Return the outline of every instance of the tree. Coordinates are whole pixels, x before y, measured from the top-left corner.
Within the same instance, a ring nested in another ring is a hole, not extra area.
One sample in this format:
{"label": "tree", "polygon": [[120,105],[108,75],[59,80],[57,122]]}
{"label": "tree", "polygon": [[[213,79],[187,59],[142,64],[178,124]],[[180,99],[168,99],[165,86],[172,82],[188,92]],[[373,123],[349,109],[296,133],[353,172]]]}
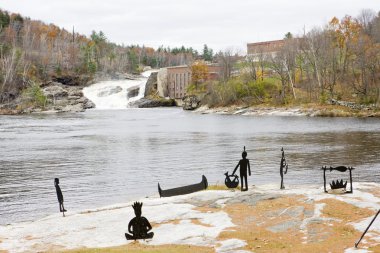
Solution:
{"label": "tree", "polygon": [[10,17],[8,13],[8,12],[0,10],[0,33],[2,29],[8,26],[9,26],[10,21]]}
{"label": "tree", "polygon": [[284,38],[285,40],[288,39],[292,39],[293,37],[292,33],[289,32],[285,34]]}
{"label": "tree", "polygon": [[283,103],[285,103],[286,92],[286,88],[288,84],[289,80],[289,77],[288,72],[285,67],[286,57],[285,52],[284,50],[280,50],[276,55],[271,55],[270,58],[270,68],[276,72],[277,76],[281,82],[281,91],[280,96],[282,104]]}
{"label": "tree", "polygon": [[220,66],[220,78],[224,81],[226,81],[230,79],[232,75],[233,69],[236,62],[237,57],[233,53],[232,47],[224,51],[220,51],[217,56],[217,59]]}
{"label": "tree", "polygon": [[204,45],[202,57],[203,60],[211,62],[213,59],[213,50],[208,48],[208,47],[205,43]]}
{"label": "tree", "polygon": [[203,61],[195,61],[191,66],[191,79],[193,84],[198,88],[199,84],[203,83],[204,82],[208,79],[209,72],[207,64]]}
{"label": "tree", "polygon": [[375,20],[376,14],[373,10],[369,9],[363,9],[360,13],[357,19],[363,30],[367,35],[372,35],[373,23],[374,18]]}

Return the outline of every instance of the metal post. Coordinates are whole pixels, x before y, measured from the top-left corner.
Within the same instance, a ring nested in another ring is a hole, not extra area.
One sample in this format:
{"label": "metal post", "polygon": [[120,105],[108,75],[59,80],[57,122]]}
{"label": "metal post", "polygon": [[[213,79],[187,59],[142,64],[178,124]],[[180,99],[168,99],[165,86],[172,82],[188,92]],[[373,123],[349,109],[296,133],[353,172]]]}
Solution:
{"label": "metal post", "polygon": [[362,239],[365,235],[370,227],[377,217],[379,215],[380,211],[380,209],[372,220],[369,225],[364,232],[361,237],[355,244],[355,248],[357,248]]}
{"label": "metal post", "polygon": [[324,171],[324,189],[325,193],[327,193],[326,186],[326,167],[323,167]]}
{"label": "metal post", "polygon": [[352,168],[349,168],[350,176],[350,186],[351,190],[350,193],[353,193],[352,178]]}

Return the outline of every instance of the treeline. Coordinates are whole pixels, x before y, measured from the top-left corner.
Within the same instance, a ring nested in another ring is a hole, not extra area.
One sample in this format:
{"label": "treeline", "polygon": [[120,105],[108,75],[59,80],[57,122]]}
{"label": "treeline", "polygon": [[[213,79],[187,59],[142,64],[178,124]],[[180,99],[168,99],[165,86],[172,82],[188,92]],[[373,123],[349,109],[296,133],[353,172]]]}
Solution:
{"label": "treeline", "polygon": [[222,76],[222,81],[209,86],[209,103],[215,105],[226,105],[239,102],[248,103],[276,102],[281,104],[295,102],[326,102],[330,99],[344,100],[367,104],[380,104],[380,14],[370,10],[363,10],[358,17],[345,16],[340,20],[335,17],[323,28],[316,28],[301,36],[295,37],[290,33],[286,34],[281,47],[276,53],[269,53],[260,48],[252,54],[248,55],[244,61],[229,63],[232,59],[230,54],[225,55],[220,62],[223,69],[229,69],[228,73],[239,72],[239,74]]}
{"label": "treeline", "polygon": [[53,76],[77,75],[90,77],[98,72],[109,73],[120,72],[139,73],[145,65],[155,68],[177,65],[190,64],[195,59],[212,57],[213,53],[206,45],[206,54],[199,54],[196,50],[182,46],[178,48],[161,47],[156,50],[150,47],[135,45],[128,46],[118,45],[109,41],[103,32],[92,32],[89,38],[74,31],[68,31],[53,24],[48,24],[5,11],[0,10],[0,102],[14,98],[24,88],[35,82],[43,82],[48,80]]}

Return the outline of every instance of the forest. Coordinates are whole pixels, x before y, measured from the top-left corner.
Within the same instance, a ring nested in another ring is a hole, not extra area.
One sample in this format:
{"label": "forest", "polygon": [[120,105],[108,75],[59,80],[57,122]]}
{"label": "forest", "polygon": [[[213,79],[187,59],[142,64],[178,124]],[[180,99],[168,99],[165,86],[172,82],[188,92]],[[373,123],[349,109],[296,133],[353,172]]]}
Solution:
{"label": "forest", "polygon": [[201,53],[190,47],[171,48],[162,46],[156,49],[142,45],[118,45],[109,41],[102,31],[93,31],[90,36],[81,35],[74,30],[68,31],[53,24],[48,24],[5,11],[0,10],[0,103],[13,99],[25,88],[42,84],[53,77],[78,76],[86,80],[92,79],[96,74],[129,73],[140,73],[145,65],[157,68],[180,65],[192,65],[200,60],[219,64],[220,68],[219,79],[202,83],[195,77],[188,93],[203,94],[205,103],[211,106],[226,106],[234,104],[254,105],[259,104],[274,104],[279,105],[307,103],[326,103],[332,99],[356,102],[377,107],[380,103],[380,14],[372,10],[363,10],[356,18],[348,15],[340,19],[333,17],[323,28],[315,28],[300,35],[294,35],[289,32],[285,34],[283,46],[275,53],[270,54],[259,50],[253,55],[242,56],[230,48],[216,53],[205,45]]}
{"label": "forest", "polygon": [[41,84],[56,76],[79,76],[83,78],[91,79],[97,73],[140,73],[143,66],[150,66],[154,68],[188,64],[196,58],[210,58],[209,54],[212,50],[208,50],[205,55],[199,54],[195,49],[182,46],[177,48],[171,48],[162,46],[157,49],[138,45],[118,45],[109,41],[102,31],[93,31],[89,37],[78,33],[74,30],[68,31],[53,24],[48,24],[5,11],[0,9],[0,103],[13,98],[19,94],[21,90],[34,84]]}

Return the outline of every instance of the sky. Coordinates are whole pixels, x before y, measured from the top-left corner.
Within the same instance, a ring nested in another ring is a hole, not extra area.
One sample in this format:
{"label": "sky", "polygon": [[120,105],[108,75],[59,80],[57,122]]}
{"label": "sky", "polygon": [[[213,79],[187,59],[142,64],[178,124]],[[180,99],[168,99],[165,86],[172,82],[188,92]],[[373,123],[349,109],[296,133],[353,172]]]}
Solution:
{"label": "sky", "polygon": [[124,45],[139,44],[156,48],[161,45],[173,47],[184,46],[201,50],[205,44],[217,51],[231,48],[242,53],[246,52],[246,43],[282,39],[287,32],[295,34],[303,34],[304,29],[307,31],[315,27],[322,27],[334,16],[341,18],[347,15],[356,16],[364,9],[371,9],[378,12],[380,8],[379,0],[295,0],[289,1],[279,0],[160,0],[0,0],[0,9],[18,13],[28,17],[57,25],[71,31],[74,25],[76,32],[90,36],[92,30],[104,32],[109,41]]}

